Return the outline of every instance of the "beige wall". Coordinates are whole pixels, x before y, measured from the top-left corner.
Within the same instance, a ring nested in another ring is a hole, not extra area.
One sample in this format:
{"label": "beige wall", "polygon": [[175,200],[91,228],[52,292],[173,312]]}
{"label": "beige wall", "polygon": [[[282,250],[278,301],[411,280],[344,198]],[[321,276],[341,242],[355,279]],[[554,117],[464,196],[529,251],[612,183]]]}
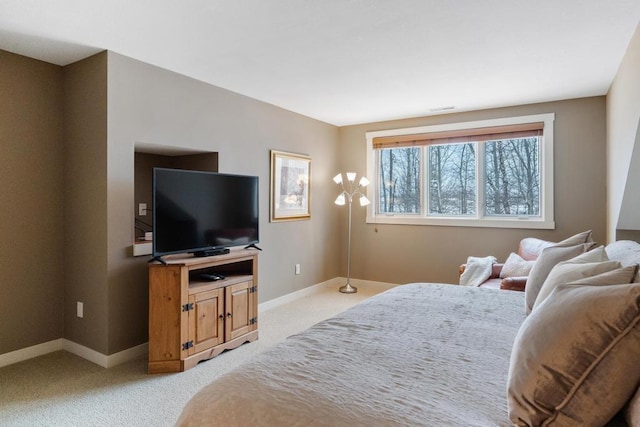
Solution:
{"label": "beige wall", "polygon": [[63,328],[62,303],[63,297],[62,241],[63,225],[62,187],[63,183],[63,119],[61,106],[63,94],[62,68],[0,50],[0,156],[2,163],[0,170],[0,321],[0,354],[61,338]]}
{"label": "beige wall", "polygon": [[[504,259],[522,237],[533,235],[554,240],[591,227],[598,242],[606,239],[605,137],[615,156],[630,156],[631,148],[617,141],[635,137],[640,107],[636,76],[639,70],[637,33],[607,101],[610,107],[608,136],[605,129],[605,99],[599,97],[337,128],[108,51],[63,68],[1,52],[0,140],[5,166],[0,169],[4,201],[0,206],[0,254],[5,261],[0,265],[0,354],[63,337],[108,355],[147,341],[147,292],[146,257],[132,259],[130,246],[134,238],[134,148],[137,143],[173,146],[191,150],[219,152],[219,171],[260,176],[261,225],[260,298],[263,302],[346,273],[346,210],[333,206],[337,190],[330,177],[346,169],[365,172],[365,131],[551,112],[555,113],[555,196],[556,230],[517,230],[364,224],[364,210],[355,207],[351,277],[400,283],[414,281],[457,281],[457,266],[469,256],[493,254]],[[312,157],[312,217],[311,221],[268,223],[270,149],[306,153]],[[614,194],[627,178],[610,172]],[[85,302],[85,319],[75,317],[76,301]],[[302,275],[293,275],[295,263],[302,264]],[[626,119],[628,109],[637,113]]]}
{"label": "beige wall", "polygon": [[[257,175],[260,179],[260,235],[262,251],[259,266],[261,303],[332,278],[338,275],[338,215],[332,204],[331,178],[336,172],[338,131],[336,127],[113,53],[104,52],[63,68],[0,51],[0,137],[4,166],[0,170],[3,202],[0,206],[0,260],[0,339],[0,354],[63,338],[107,355],[147,342],[147,257],[133,258],[130,251],[134,238],[134,152],[136,144],[161,144],[192,152],[217,152],[220,172]],[[272,224],[268,222],[270,149],[306,153],[312,157],[311,220]],[[76,318],[76,301],[84,302],[84,318]],[[294,264],[302,265],[302,274],[294,276]]]}
{"label": "beige wall", "polygon": [[[107,285],[107,211],[106,207],[107,169],[106,145],[107,141],[107,56],[104,52],[64,68],[64,83],[65,87],[64,106],[65,135],[64,150],[64,284],[64,337],[72,341],[102,353],[107,353],[108,312]],[[84,303],[84,318],[76,317],[76,304],[79,300]]]}
{"label": "beige wall", "polygon": [[[147,341],[147,257],[135,259],[129,256],[131,242],[134,238],[134,148],[136,144],[161,145],[199,151],[217,152],[220,172],[257,175],[260,181],[260,246],[263,250],[259,261],[260,303],[332,278],[338,275],[338,250],[337,213],[332,204],[334,195],[331,178],[338,168],[336,164],[338,131],[336,127],[114,53],[108,52],[108,167],[107,199],[108,259],[107,288],[109,305],[108,322],[108,355]],[[269,224],[269,149],[275,149],[309,154],[312,159],[312,220]],[[296,262],[302,265],[302,275],[293,275]]]}
{"label": "beige wall", "polygon": [[[495,255],[503,261],[516,248],[520,238],[534,236],[550,240],[558,240],[580,231],[592,228],[595,241],[605,242],[606,159],[605,97],[594,97],[573,100],[394,121],[344,127],[340,129],[340,145],[341,167],[363,174],[366,170],[366,132],[380,130],[546,113],[555,113],[554,140],[555,230],[538,230],[365,224],[365,210],[355,206],[352,234],[351,276],[355,278],[398,283],[421,281],[458,283],[457,267],[470,255],[477,256]],[[346,274],[346,245],[341,246],[341,275]],[[343,242],[346,241],[346,209],[341,220]]]}
{"label": "beige wall", "polygon": [[640,27],[639,25],[628,47],[625,56],[607,96],[607,152],[608,174],[607,179],[608,185],[607,202],[607,233],[610,241],[622,238],[629,238],[629,234],[625,232],[626,237],[618,237],[617,228],[640,230],[640,197],[638,197],[638,184],[640,180],[640,144],[639,137],[640,127]]}

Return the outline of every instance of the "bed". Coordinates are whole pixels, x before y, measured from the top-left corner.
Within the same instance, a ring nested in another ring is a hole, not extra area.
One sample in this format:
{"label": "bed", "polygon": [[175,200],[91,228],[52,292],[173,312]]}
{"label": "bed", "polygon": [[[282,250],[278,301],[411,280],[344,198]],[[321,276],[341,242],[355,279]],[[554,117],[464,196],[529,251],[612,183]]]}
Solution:
{"label": "bed", "polygon": [[183,426],[199,425],[240,426],[259,425],[304,426],[409,425],[508,426],[506,386],[510,355],[514,338],[524,318],[524,293],[447,285],[418,283],[399,286],[366,300],[353,308],[289,338],[245,365],[223,376],[197,393],[186,406],[177,424]]}
{"label": "bed", "polygon": [[398,286],[369,299],[286,340],[203,388],[187,403],[178,421],[178,426],[485,426],[552,426],[640,426],[640,271],[640,243],[620,241],[595,248],[590,242],[573,245],[554,245],[542,251],[530,273],[524,292],[440,284],[418,283]]}

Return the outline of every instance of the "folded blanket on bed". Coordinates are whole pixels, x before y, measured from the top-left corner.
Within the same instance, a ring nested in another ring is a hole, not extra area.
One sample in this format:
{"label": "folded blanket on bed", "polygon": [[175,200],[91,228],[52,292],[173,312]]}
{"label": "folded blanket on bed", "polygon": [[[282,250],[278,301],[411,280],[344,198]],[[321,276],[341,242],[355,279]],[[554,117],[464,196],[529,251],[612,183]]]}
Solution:
{"label": "folded blanket on bed", "polygon": [[478,286],[491,277],[492,270],[492,264],[498,261],[494,256],[480,257],[474,257],[470,256],[467,260],[465,269],[460,276],[460,285],[465,286]]}

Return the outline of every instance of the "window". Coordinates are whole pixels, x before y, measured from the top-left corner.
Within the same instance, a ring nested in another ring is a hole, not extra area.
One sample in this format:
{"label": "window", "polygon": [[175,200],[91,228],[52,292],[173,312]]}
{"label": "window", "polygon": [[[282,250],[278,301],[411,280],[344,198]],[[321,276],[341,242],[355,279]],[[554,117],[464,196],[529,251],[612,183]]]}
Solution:
{"label": "window", "polygon": [[367,222],[405,224],[427,224],[524,228],[553,228],[553,114],[541,115],[372,132],[367,133],[367,176],[373,179],[367,195],[373,202],[367,210]]}

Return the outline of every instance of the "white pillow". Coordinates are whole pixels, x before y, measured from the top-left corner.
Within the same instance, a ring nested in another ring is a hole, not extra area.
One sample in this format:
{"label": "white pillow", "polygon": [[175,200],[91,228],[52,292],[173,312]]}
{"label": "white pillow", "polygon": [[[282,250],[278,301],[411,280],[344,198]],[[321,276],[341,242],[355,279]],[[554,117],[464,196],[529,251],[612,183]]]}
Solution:
{"label": "white pillow", "polygon": [[535,260],[528,261],[524,259],[517,254],[512,252],[506,260],[500,273],[500,278],[515,277],[528,276],[530,271],[534,264]]}

